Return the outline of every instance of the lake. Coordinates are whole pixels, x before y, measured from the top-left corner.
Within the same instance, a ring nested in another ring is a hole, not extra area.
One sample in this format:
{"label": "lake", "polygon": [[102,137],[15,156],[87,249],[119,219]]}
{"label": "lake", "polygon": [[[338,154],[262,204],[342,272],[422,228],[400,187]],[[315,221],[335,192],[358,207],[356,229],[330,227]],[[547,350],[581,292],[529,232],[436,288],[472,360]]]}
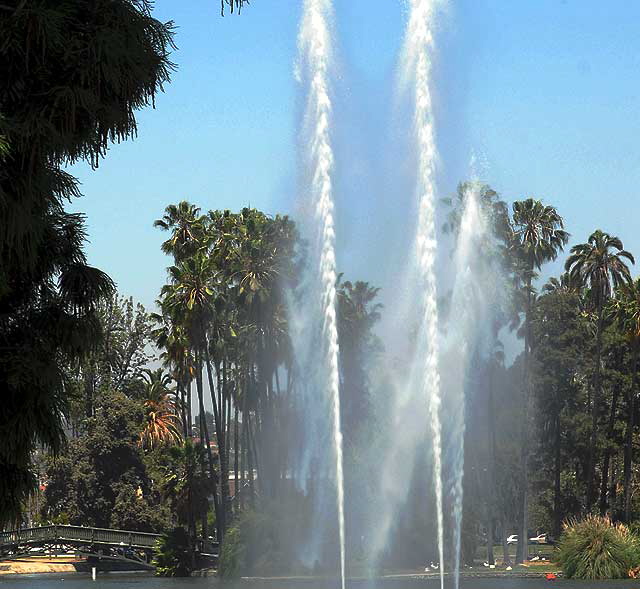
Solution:
{"label": "lake", "polygon": [[[8,577],[0,577],[0,589],[157,589],[202,589],[220,585],[230,589],[337,589],[337,583],[332,581],[249,580],[232,583],[222,583],[214,578],[171,579],[151,577],[142,575],[128,576],[117,574],[102,575],[94,582],[86,575],[71,575],[67,576],[55,574],[51,576],[38,576],[24,575]],[[498,578],[488,579],[468,578],[461,580],[460,589],[549,589],[553,587],[560,589],[625,589],[640,588],[640,581],[629,580],[588,582],[584,581],[564,580],[547,581],[543,578],[537,579]],[[348,589],[439,589],[439,579],[424,580],[416,579],[384,579],[374,583],[360,580],[349,581]],[[453,587],[447,582],[446,588]]]}

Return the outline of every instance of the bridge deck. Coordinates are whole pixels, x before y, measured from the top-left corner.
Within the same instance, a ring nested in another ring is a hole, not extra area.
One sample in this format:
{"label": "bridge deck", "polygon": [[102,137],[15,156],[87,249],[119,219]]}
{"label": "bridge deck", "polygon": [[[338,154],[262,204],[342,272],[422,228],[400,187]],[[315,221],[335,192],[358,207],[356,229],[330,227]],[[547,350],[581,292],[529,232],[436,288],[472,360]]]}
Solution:
{"label": "bridge deck", "polygon": [[36,546],[46,544],[60,543],[74,545],[125,547],[149,550],[154,548],[159,535],[148,533],[64,525],[54,525],[4,532],[0,532],[0,553],[12,546]]}

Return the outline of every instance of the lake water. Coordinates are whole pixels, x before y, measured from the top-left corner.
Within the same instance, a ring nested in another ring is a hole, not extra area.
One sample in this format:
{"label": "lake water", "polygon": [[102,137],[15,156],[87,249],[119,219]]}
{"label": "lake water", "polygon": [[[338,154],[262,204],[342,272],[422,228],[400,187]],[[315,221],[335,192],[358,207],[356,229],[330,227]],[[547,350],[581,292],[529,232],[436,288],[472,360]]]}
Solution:
{"label": "lake water", "polygon": [[[94,583],[90,577],[82,575],[71,575],[67,576],[55,574],[51,576],[34,576],[26,575],[7,577],[0,576],[0,589],[165,589],[202,589],[216,587],[227,589],[337,589],[338,584],[334,582],[313,580],[305,581],[271,580],[267,581],[248,580],[234,583],[222,583],[214,578],[168,579],[145,576],[102,575]],[[513,578],[489,579],[461,579],[460,589],[552,589],[640,589],[640,581],[628,580],[601,582],[594,582],[563,580],[548,581],[543,578],[537,579],[517,579]],[[367,581],[349,581],[348,589],[439,589],[439,581],[435,579],[426,580],[412,579],[380,580],[374,583]],[[445,587],[450,587],[448,582]]]}

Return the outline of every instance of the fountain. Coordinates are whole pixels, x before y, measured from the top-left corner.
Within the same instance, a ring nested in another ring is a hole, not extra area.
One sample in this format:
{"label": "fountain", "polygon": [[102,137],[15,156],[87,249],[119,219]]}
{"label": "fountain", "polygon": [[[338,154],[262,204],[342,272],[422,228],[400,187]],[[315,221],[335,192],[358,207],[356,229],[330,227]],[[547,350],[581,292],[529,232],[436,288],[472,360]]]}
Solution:
{"label": "fountain", "polygon": [[[373,569],[388,546],[397,518],[407,500],[407,486],[397,482],[411,480],[427,446],[432,467],[440,587],[445,587],[444,492],[452,502],[452,569],[455,588],[459,584],[464,458],[464,407],[466,380],[471,354],[476,348],[475,313],[481,313],[483,303],[474,294],[480,286],[471,260],[485,229],[476,183],[466,191],[457,234],[450,317],[443,337],[438,315],[436,264],[438,245],[436,225],[436,172],[437,154],[431,93],[435,19],[445,0],[411,0],[401,62],[400,87],[411,100],[415,141],[417,214],[412,263],[408,278],[407,322],[417,327],[415,340],[409,350],[409,370],[393,382],[390,419],[392,435],[385,441],[380,472],[379,503],[372,507],[376,522],[368,537],[369,564]],[[331,480],[335,494],[339,540],[341,587],[345,588],[345,503],[340,405],[339,351],[336,310],[336,270],[333,189],[334,158],[331,140],[332,104],[330,90],[333,9],[330,0],[305,0],[300,28],[298,76],[307,94],[301,145],[304,154],[303,177],[312,207],[309,216],[310,250],[302,297],[297,301],[293,333],[298,360],[305,375],[301,401],[305,431],[298,477],[304,489],[311,472],[316,474],[316,520],[307,557],[313,563],[318,557],[331,493],[321,487]],[[447,455],[447,485],[444,489],[443,454]],[[328,444],[332,450],[331,464],[326,451]],[[324,352],[318,362],[318,349]]]}
{"label": "fountain", "polygon": [[454,256],[454,279],[450,302],[449,318],[447,322],[441,362],[443,385],[447,390],[446,402],[447,416],[446,429],[449,433],[446,442],[445,455],[449,458],[450,469],[448,494],[452,502],[453,528],[453,565],[454,587],[458,588],[460,566],[463,493],[465,417],[465,398],[471,353],[477,350],[477,324],[482,325],[485,306],[482,294],[485,289],[478,276],[478,266],[473,260],[486,234],[486,221],[480,207],[478,191],[481,185],[477,182],[470,182],[463,190]]}
{"label": "fountain", "polygon": [[[310,436],[303,460],[302,479],[307,476],[312,463],[323,460],[317,455],[325,450],[324,440],[327,433],[332,440],[333,470],[324,465],[324,481],[332,478],[335,482],[339,537],[341,588],[345,589],[345,529],[343,457],[340,402],[339,351],[337,327],[336,269],[333,189],[332,175],[334,162],[330,133],[332,109],[329,80],[332,57],[332,35],[330,25],[333,18],[332,0],[305,0],[299,34],[299,53],[298,76],[304,86],[307,97],[302,136],[306,190],[313,207],[310,232],[312,236],[304,298],[309,301],[298,317],[303,318],[294,338],[306,352],[303,362],[307,374],[319,365],[309,385],[303,387],[311,422],[315,422],[322,413],[309,409],[326,399],[331,420],[317,425]],[[314,339],[314,326],[321,335],[319,340]],[[318,362],[317,351],[323,350],[322,361]],[[326,502],[322,496],[319,503]],[[321,495],[327,490],[320,489]]]}
{"label": "fountain", "polygon": [[422,374],[421,380],[423,396],[427,400],[433,452],[433,476],[436,500],[437,533],[441,587],[444,587],[444,533],[443,510],[440,376],[439,371],[437,291],[435,269],[437,242],[435,222],[435,171],[437,154],[436,149],[430,85],[434,44],[433,28],[439,0],[411,0],[403,56],[402,82],[411,86],[414,103],[414,119],[418,164],[417,183],[418,207],[418,224],[416,236],[416,261],[417,285],[421,309],[418,327],[418,342],[415,361]]}

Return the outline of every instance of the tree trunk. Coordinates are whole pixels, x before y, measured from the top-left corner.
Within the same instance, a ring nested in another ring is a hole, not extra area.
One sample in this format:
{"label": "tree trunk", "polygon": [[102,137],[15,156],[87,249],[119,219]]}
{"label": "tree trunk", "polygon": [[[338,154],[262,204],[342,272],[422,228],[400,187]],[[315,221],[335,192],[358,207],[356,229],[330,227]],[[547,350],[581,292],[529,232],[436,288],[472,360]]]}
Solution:
{"label": "tree trunk", "polygon": [[598,311],[598,317],[596,341],[596,365],[592,403],[592,418],[587,475],[587,486],[586,509],[587,513],[590,512],[594,502],[595,488],[595,471],[597,432],[597,424],[599,404],[601,396],[601,358],[602,338],[603,324],[604,320],[603,315],[603,307],[600,303]]}
{"label": "tree trunk", "polygon": [[227,399],[229,396],[226,359],[223,359],[222,366],[222,384],[221,391],[222,395],[220,408],[222,417],[222,422],[221,426],[223,434],[223,445],[219,448],[221,479],[221,501],[225,515],[225,522],[230,521],[231,514],[230,509],[229,472],[229,446],[228,429],[227,425],[229,421]]}
{"label": "tree trunk", "polygon": [[611,481],[609,489],[609,502],[611,506],[613,514],[615,514],[617,499],[617,486],[618,468],[617,470],[618,462],[618,458],[614,453],[611,468]]}
{"label": "tree trunk", "polygon": [[187,412],[188,434],[191,438],[193,433],[192,422],[193,417],[192,406],[192,383],[190,380],[188,387],[188,393]]}
{"label": "tree trunk", "polygon": [[185,387],[180,385],[179,389],[180,407],[180,412],[183,428],[183,433],[185,441],[190,435],[189,426],[187,419],[186,394]]}
{"label": "tree trunk", "polygon": [[[227,520],[226,516],[228,505],[229,490],[228,479],[228,470],[224,460],[225,452],[224,453],[225,445],[224,428],[221,419],[221,411],[224,409],[218,405],[218,399],[216,399],[216,388],[214,385],[213,377],[208,349],[205,348],[205,361],[210,392],[213,409],[218,447],[218,453],[220,464],[220,504],[222,508],[219,515],[221,519],[218,532],[223,534],[219,538],[220,543],[226,530]],[[218,388],[220,388],[220,383],[218,380]]]}
{"label": "tree trunk", "polygon": [[199,353],[196,355],[196,383],[198,395],[200,419],[201,439],[204,432],[204,441],[206,445],[206,453],[208,458],[210,475],[213,488],[214,508],[216,515],[216,524],[218,536],[217,540],[221,543],[223,541],[225,528],[224,511],[221,507],[218,500],[217,489],[217,477],[210,445],[210,439],[205,417],[205,411],[203,397],[203,391],[202,372],[203,368]]}
{"label": "tree trunk", "polygon": [[501,527],[502,525],[501,535],[503,554],[503,566],[511,566],[511,560],[509,552],[509,547],[507,541],[507,531],[506,518],[503,510],[501,521]]}
{"label": "tree trunk", "polygon": [[524,392],[523,407],[522,440],[521,459],[523,471],[522,508],[520,520],[516,559],[516,563],[521,563],[528,560],[528,516],[529,482],[528,464],[529,452],[528,444],[529,432],[530,375],[531,351],[531,319],[532,307],[531,278],[527,279],[527,306],[525,316],[525,348],[523,384]]}
{"label": "tree trunk", "polygon": [[554,538],[559,538],[561,531],[561,521],[562,515],[560,506],[561,494],[561,433],[560,412],[557,407],[554,423],[555,433],[555,437],[554,476],[554,517],[553,530]]}
{"label": "tree trunk", "polygon": [[254,506],[255,492],[254,467],[254,462],[252,446],[251,442],[249,412],[247,412],[245,416],[246,420],[246,442],[247,462],[249,481],[249,505]]}
{"label": "tree trunk", "polygon": [[496,449],[495,426],[495,412],[493,390],[493,364],[489,364],[489,386],[487,402],[487,423],[488,437],[487,486],[486,490],[487,504],[487,561],[490,565],[495,564],[494,552],[493,550],[495,530],[495,515],[494,510],[496,490],[495,480],[495,461]]}
{"label": "tree trunk", "polygon": [[613,392],[612,402],[607,430],[607,445],[605,450],[603,462],[602,477],[600,497],[600,514],[604,516],[607,512],[609,508],[608,493],[609,475],[612,449],[613,437],[619,392],[619,386],[616,385]]}
{"label": "tree trunk", "polygon": [[626,523],[631,522],[631,507],[632,473],[633,437],[635,423],[636,401],[637,374],[638,356],[638,344],[634,339],[632,353],[632,384],[629,392],[627,405],[628,407],[627,426],[625,434],[624,463],[624,518]]}
{"label": "tree trunk", "polygon": [[239,492],[241,489],[240,484],[239,461],[240,448],[239,443],[240,438],[239,435],[239,414],[237,404],[234,402],[234,474],[235,488],[236,504],[239,497]]}

